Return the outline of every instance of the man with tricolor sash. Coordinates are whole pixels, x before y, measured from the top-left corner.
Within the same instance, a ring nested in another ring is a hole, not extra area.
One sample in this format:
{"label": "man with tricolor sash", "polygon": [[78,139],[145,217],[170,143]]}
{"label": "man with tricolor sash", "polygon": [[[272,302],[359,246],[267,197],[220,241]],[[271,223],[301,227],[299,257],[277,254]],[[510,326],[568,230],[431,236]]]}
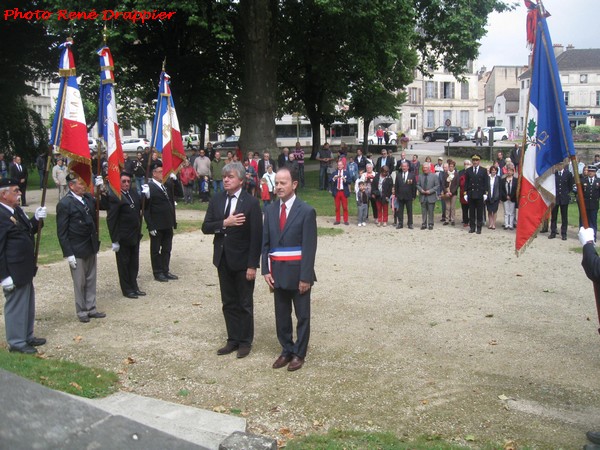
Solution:
{"label": "man with tricolor sash", "polygon": [[[287,366],[289,372],[302,368],[307,351],[310,332],[310,300],[311,288],[316,279],[314,268],[317,245],[316,211],[312,207],[296,197],[295,192],[299,181],[298,172],[286,166],[279,169],[275,178],[275,192],[279,200],[266,207],[264,216],[262,254],[262,273],[267,283],[274,293],[277,336],[283,350],[272,366],[275,369]],[[292,305],[297,319],[297,330],[296,342],[293,338]]]}

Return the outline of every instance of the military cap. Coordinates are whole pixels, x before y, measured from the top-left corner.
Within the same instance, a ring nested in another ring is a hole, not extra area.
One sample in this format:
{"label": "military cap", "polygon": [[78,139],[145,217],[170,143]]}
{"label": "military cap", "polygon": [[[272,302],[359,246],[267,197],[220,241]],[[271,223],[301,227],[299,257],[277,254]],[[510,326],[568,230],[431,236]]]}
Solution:
{"label": "military cap", "polygon": [[481,160],[481,156],[478,154],[473,154],[471,158],[473,160]]}
{"label": "military cap", "polygon": [[595,165],[591,165],[591,164],[587,166],[588,173],[589,171],[593,171],[595,172],[597,171],[597,167]]}
{"label": "military cap", "polygon": [[1,179],[0,180],[0,188],[2,188],[12,186],[18,186],[19,183],[17,179],[11,178],[3,178]]}

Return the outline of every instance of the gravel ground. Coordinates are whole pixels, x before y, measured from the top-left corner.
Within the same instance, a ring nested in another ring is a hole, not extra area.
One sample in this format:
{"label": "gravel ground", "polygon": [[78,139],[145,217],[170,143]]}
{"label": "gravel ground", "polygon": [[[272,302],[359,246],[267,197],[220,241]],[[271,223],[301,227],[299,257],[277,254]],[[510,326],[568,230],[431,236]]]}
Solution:
{"label": "gravel ground", "polygon": [[[181,279],[163,284],[152,280],[147,242],[142,245],[140,285],[149,295],[134,301],[121,296],[112,252],[99,253],[98,305],[109,317],[83,325],[76,320],[71,281],[66,261],[40,267],[35,282],[38,300],[36,334],[48,338],[45,355],[119,372],[123,390],[206,409],[242,414],[248,421],[250,431],[276,437],[283,442],[291,437],[336,428],[390,431],[402,437],[437,435],[477,447],[488,441],[545,448],[580,448],[585,442],[584,431],[600,428],[599,340],[592,286],[583,273],[575,230],[571,228],[568,241],[538,238],[522,257],[514,257],[514,234],[501,230],[484,230],[482,236],[470,235],[461,227],[436,225],[433,231],[351,226],[342,235],[319,238],[316,271],[318,279],[313,291],[311,344],[305,366],[295,373],[270,368],[280,351],[275,333],[272,295],[261,278],[255,289],[255,342],[251,356],[238,361],[234,355],[216,356],[216,350],[226,341],[216,271],[212,264],[212,237],[195,232],[175,236],[171,271]],[[180,219],[201,220],[201,213],[191,211],[180,214]],[[332,226],[332,217],[319,217],[319,226]]]}

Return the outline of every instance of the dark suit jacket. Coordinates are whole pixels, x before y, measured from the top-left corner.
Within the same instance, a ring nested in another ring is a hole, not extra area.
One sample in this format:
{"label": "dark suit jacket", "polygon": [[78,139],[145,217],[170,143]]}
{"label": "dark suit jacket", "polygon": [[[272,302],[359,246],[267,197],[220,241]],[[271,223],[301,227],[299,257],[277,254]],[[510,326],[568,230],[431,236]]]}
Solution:
{"label": "dark suit jacket", "polygon": [[359,158],[358,155],[355,159],[355,161],[358,167],[359,173],[361,170],[366,171],[366,166],[368,162],[366,157],[367,156],[363,155]]}
{"label": "dark suit jacket", "polygon": [[227,200],[227,192],[220,192],[211,198],[202,227],[203,234],[214,234],[213,245],[214,245],[213,264],[218,267],[224,254],[229,270],[238,271],[259,267],[261,252],[262,230],[262,214],[259,201],[254,197],[242,189],[239,196],[234,213],[244,213],[246,220],[243,225],[226,228],[223,227],[224,216]]}
{"label": "dark suit jacket", "polygon": [[477,175],[476,176],[473,167],[469,167],[465,172],[465,190],[468,195],[469,200],[474,199],[482,199],[484,194],[487,195],[488,193],[488,176],[487,171],[484,167],[479,167]]}
{"label": "dark suit jacket", "polygon": [[[390,175],[395,168],[395,161],[393,157],[394,156],[389,155],[387,157],[386,155],[386,160],[385,164],[388,168],[389,170]],[[377,161],[375,165],[374,170],[375,172],[380,173],[382,166],[384,165],[382,160],[383,156],[380,156]]]}
{"label": "dark suit jacket", "polygon": [[263,229],[262,252],[262,274],[266,275],[269,271],[269,252],[278,248],[302,247],[302,261],[273,261],[271,265],[271,273],[274,279],[274,284],[276,288],[291,290],[297,290],[300,280],[312,284],[317,280],[314,269],[317,245],[317,235],[316,210],[296,197],[287,217],[286,223],[282,232],[279,228],[279,212],[281,207],[280,200],[272,203],[265,208]]}
{"label": "dark suit jacket", "polygon": [[[263,158],[258,161],[258,175],[259,179],[266,173],[265,162],[264,158]],[[270,164],[273,166],[273,171],[276,172],[277,168],[276,162],[272,159],[269,159]]]}
{"label": "dark suit jacket", "polygon": [[555,186],[556,194],[555,205],[568,205],[570,202],[570,193],[573,189],[574,183],[574,178],[569,170],[563,169],[561,176],[558,170],[555,174]]}
{"label": "dark suit jacket", "polygon": [[[501,181],[501,177],[497,175],[496,176],[494,180],[493,194],[489,195],[487,201],[489,203],[493,203],[498,202],[500,201],[501,193],[500,194],[501,186],[500,188]],[[487,189],[490,194],[492,192],[491,185],[491,177],[488,176],[488,187]]]}
{"label": "dark suit jacket", "polygon": [[583,254],[582,265],[587,276],[591,280],[596,283],[600,281],[600,259],[598,256],[593,243],[588,243],[583,246]]}
{"label": "dark suit jacket", "polygon": [[85,206],[69,192],[57,205],[56,209],[57,233],[64,257],[73,255],[77,258],[86,258],[98,252],[99,248],[99,243],[95,219],[95,199],[88,193],[84,194],[83,198]]}
{"label": "dark suit jacket", "polygon": [[517,195],[518,179],[514,176],[511,182],[510,190],[508,190],[507,182],[505,178],[502,179],[500,183],[500,197],[501,201],[508,201],[517,202]]}
{"label": "dark suit jacket", "polygon": [[395,193],[396,197],[400,200],[411,201],[415,199],[417,190],[415,174],[407,171],[407,180],[406,184],[403,180],[403,172],[399,171],[396,177],[395,186]]}
{"label": "dark suit jacket", "polygon": [[135,189],[131,189],[128,194],[133,202],[132,204],[128,197],[122,193],[120,198],[110,190],[108,197],[108,202],[107,223],[111,240],[110,242],[133,246],[140,242],[141,234],[141,200]]}
{"label": "dark suit jacket", "polygon": [[[379,192],[379,195],[375,195],[376,199],[381,201],[388,202],[392,194],[393,183],[392,178],[389,174],[383,181],[382,186],[381,192]],[[382,176],[378,173],[374,178],[372,184],[372,190],[379,190],[379,182]]]}
{"label": "dark suit jacket", "polygon": [[[349,189],[350,179],[350,175],[348,171],[347,170],[343,170],[343,175],[346,179],[343,183],[343,187],[344,195],[345,197],[349,197],[350,193]],[[337,176],[339,171],[337,170],[331,174],[330,180],[332,184],[332,195],[335,197],[337,194],[338,190],[337,185],[338,187],[338,179],[334,180],[333,176]]]}
{"label": "dark suit jacket", "polygon": [[[27,169],[24,164],[21,164],[21,171],[18,170],[17,165],[13,163],[10,166],[9,172],[10,178],[13,178],[19,181],[19,186],[23,186],[27,183],[28,173]],[[21,179],[25,179],[25,183],[21,183]]]}
{"label": "dark suit jacket", "polygon": [[599,206],[600,196],[600,179],[592,176],[592,182],[590,183],[588,177],[581,177],[581,182],[583,190],[584,200],[585,205],[586,209],[594,210],[595,209],[597,210]]}
{"label": "dark suit jacket", "polygon": [[29,220],[21,208],[17,206],[13,214],[4,206],[0,204],[0,281],[11,275],[14,284],[18,286],[25,285],[31,282],[35,274],[34,257],[34,235],[37,231],[38,225],[38,221],[34,219]]}
{"label": "dark suit jacket", "polygon": [[180,187],[179,183],[174,183],[169,179],[164,185],[167,194],[151,179],[148,183],[150,191],[150,198],[146,200],[144,215],[148,230],[165,230],[177,227],[176,220],[176,215],[173,195],[179,195]]}

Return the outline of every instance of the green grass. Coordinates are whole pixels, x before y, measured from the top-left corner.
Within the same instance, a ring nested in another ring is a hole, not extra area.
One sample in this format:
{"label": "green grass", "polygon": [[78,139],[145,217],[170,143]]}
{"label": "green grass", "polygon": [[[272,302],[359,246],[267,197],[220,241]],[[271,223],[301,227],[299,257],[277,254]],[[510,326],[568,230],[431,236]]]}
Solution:
{"label": "green grass", "polygon": [[[433,449],[440,450],[458,450],[471,448],[469,446],[446,442],[438,436],[422,436],[412,440],[406,440],[400,439],[391,433],[338,430],[331,430],[325,434],[314,434],[288,441],[285,448],[289,450],[312,449],[317,450],[350,450],[354,449],[367,450],[429,450]],[[503,449],[502,445],[495,443],[478,443],[477,447],[487,449]],[[475,440],[474,436],[466,436],[462,439],[469,442]]]}
{"label": "green grass", "polygon": [[108,396],[118,389],[118,376],[114,373],[105,370],[85,367],[75,363],[64,361],[47,359],[16,353],[10,353],[6,350],[0,350],[0,368],[53,389],[88,398],[95,398]]}

